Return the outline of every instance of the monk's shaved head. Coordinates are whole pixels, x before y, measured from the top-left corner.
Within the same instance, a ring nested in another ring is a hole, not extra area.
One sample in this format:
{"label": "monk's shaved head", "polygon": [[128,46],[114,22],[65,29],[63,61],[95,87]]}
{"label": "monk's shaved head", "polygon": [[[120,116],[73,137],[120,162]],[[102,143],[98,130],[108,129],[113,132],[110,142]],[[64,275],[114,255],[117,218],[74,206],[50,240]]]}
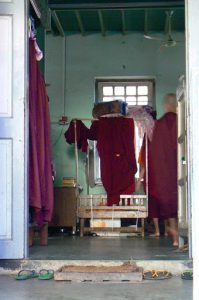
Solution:
{"label": "monk's shaved head", "polygon": [[177,102],[176,95],[175,93],[169,93],[164,96],[163,106],[164,104],[164,109],[166,113],[168,112],[172,112],[176,113],[177,106]]}

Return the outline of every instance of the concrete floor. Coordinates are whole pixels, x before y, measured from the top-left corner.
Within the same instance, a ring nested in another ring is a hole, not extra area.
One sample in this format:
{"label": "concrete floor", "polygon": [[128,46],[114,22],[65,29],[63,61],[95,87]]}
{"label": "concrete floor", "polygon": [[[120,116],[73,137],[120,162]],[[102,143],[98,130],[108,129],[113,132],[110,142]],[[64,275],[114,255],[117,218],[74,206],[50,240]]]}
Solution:
{"label": "concrete floor", "polygon": [[170,239],[165,237],[155,238],[146,237],[143,239],[140,237],[88,237],[81,238],[76,236],[65,236],[63,237],[59,237],[49,238],[49,245],[46,247],[41,247],[37,241],[35,246],[31,247],[29,251],[29,258],[33,260],[109,260],[127,260],[131,259],[138,260],[188,260],[188,253],[183,253],[173,247]]}
{"label": "concrete floor", "polygon": [[13,276],[0,275],[0,300],[10,299],[15,300],[59,300],[98,300],[102,299],[111,300],[135,300],[139,299],[156,300],[183,300],[192,299],[192,281],[183,281],[178,276],[168,280],[158,281],[143,281],[143,283],[135,284],[129,284],[125,283],[119,284],[109,284],[105,283],[99,284],[77,283],[72,283],[49,281],[40,281],[36,279],[33,279],[25,281],[16,281]]}

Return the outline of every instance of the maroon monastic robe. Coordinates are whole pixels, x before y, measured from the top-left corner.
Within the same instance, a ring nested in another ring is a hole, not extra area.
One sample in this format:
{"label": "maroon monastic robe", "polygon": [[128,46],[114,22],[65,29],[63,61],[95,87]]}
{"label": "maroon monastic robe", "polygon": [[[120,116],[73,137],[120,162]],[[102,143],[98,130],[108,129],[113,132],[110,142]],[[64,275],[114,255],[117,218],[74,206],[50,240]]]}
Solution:
{"label": "maroon monastic robe", "polygon": [[[77,146],[79,150],[80,148],[82,152],[87,152],[88,143],[87,140],[89,132],[89,130],[84,124],[81,120],[76,120],[76,130]],[[73,119],[70,123],[69,127],[65,133],[65,138],[67,143],[71,144],[75,143],[75,128],[74,121]]]}
{"label": "maroon monastic robe", "polygon": [[177,117],[175,113],[166,113],[161,119],[157,121],[155,127],[152,141],[149,145],[148,149],[149,151],[148,156],[149,178],[150,203],[149,208],[149,216],[153,217],[162,218],[164,219],[177,217],[177,124],[176,126]]}
{"label": "maroon monastic robe", "polygon": [[120,199],[120,195],[125,194],[132,194],[135,190],[135,180],[134,176],[137,170],[135,155],[134,144],[134,120],[122,117],[103,117],[93,123],[90,130],[89,138],[93,140],[97,140],[97,149],[99,154],[101,166],[101,177],[103,185],[107,193],[108,199],[108,205],[118,204]]}
{"label": "maroon monastic robe", "polygon": [[37,222],[40,226],[45,221],[50,221],[51,219],[53,207],[53,186],[51,164],[51,153],[50,130],[50,119],[48,102],[48,98],[46,92],[45,83],[38,66],[35,55],[35,50],[34,41],[30,38],[29,47],[29,204],[33,213],[33,221]]}

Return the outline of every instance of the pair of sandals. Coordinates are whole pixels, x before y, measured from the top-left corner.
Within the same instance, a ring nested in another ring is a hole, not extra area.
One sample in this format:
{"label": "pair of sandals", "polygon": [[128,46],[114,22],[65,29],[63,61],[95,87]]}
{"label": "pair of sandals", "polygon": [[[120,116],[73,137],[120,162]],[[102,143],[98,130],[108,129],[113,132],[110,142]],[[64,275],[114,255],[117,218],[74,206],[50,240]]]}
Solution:
{"label": "pair of sandals", "polygon": [[[143,279],[150,280],[161,280],[168,279],[172,277],[172,274],[169,272],[165,270],[145,270],[143,274]],[[181,278],[184,280],[193,280],[193,270],[191,269],[190,269],[183,271],[181,274]]]}
{"label": "pair of sandals", "polygon": [[147,270],[145,271],[144,271],[143,275],[143,279],[148,280],[161,280],[168,279],[172,277],[172,274],[169,272],[165,270]]}
{"label": "pair of sandals", "polygon": [[184,280],[193,280],[193,270],[191,269],[190,269],[183,271],[181,274],[181,278]]}
{"label": "pair of sandals", "polygon": [[16,275],[15,279],[18,280],[24,280],[36,278],[40,280],[50,280],[54,278],[54,272],[53,270],[49,270],[43,269],[39,271],[39,273],[34,270],[22,270]]}

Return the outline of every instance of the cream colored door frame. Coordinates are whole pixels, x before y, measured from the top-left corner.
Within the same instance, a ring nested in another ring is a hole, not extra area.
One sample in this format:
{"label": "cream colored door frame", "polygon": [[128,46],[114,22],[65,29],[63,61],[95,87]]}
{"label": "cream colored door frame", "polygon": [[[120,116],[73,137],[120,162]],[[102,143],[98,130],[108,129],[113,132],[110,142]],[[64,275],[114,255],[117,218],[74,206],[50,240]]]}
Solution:
{"label": "cream colored door frame", "polygon": [[199,115],[199,32],[199,0],[185,0],[186,24],[186,68],[187,88],[188,110],[188,190],[189,192],[191,212],[190,225],[192,229],[192,253],[194,269],[194,291],[193,289],[194,300],[198,300],[199,294],[199,284],[196,282],[199,277],[199,204],[199,121],[198,123]]}

